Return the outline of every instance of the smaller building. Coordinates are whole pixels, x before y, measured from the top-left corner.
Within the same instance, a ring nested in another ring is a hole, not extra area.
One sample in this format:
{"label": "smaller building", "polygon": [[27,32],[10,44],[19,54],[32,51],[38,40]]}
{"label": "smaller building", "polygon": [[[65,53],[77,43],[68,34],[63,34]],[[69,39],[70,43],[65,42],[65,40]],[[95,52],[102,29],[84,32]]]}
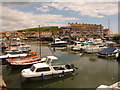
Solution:
{"label": "smaller building", "polygon": [[[52,34],[52,32],[48,31],[42,31],[41,34],[43,36],[51,36]],[[39,36],[39,33],[37,33],[37,36]]]}
{"label": "smaller building", "polygon": [[103,33],[104,37],[108,37],[110,33],[110,30],[108,29],[103,29]]}

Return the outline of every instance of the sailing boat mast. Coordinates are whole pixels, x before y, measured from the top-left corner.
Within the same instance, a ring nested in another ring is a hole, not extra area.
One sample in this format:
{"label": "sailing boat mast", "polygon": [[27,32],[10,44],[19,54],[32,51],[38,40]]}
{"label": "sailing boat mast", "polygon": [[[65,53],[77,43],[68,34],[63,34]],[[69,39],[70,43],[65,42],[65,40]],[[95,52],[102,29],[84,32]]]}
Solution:
{"label": "sailing boat mast", "polygon": [[39,42],[40,48],[39,46],[40,54],[40,59],[41,57],[41,36],[40,25],[39,26],[39,30],[38,28],[39,32]]}
{"label": "sailing boat mast", "polygon": [[110,22],[108,18],[108,28],[109,32],[108,30],[109,37],[110,36],[110,32],[111,34],[110,29]]}
{"label": "sailing boat mast", "polygon": [[71,43],[71,32],[72,28],[70,26],[69,37],[69,46]]}
{"label": "sailing boat mast", "polygon": [[108,18],[108,29],[110,29],[110,23]]}

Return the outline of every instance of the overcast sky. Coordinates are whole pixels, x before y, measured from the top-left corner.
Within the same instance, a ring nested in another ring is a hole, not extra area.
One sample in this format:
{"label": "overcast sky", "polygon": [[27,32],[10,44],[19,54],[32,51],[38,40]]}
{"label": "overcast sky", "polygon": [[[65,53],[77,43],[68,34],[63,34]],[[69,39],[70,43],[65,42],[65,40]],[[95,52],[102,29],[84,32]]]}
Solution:
{"label": "overcast sky", "polygon": [[45,26],[67,26],[69,22],[72,23],[78,23],[97,24],[101,24],[106,28],[108,28],[108,19],[110,24],[111,33],[118,33],[118,3],[116,2],[10,2],[2,2],[2,4],[0,8],[2,8],[2,14],[0,15],[2,20],[2,31],[18,30],[21,29],[38,27],[38,25]]}

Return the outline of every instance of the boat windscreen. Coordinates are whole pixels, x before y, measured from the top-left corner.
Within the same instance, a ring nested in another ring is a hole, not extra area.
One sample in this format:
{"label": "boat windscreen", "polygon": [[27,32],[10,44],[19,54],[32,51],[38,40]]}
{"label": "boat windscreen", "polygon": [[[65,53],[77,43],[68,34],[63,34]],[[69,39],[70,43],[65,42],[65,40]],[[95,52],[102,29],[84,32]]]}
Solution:
{"label": "boat windscreen", "polygon": [[51,63],[51,59],[49,57],[46,62],[48,64],[50,64]]}
{"label": "boat windscreen", "polygon": [[35,69],[35,67],[33,66],[29,69],[33,72]]}

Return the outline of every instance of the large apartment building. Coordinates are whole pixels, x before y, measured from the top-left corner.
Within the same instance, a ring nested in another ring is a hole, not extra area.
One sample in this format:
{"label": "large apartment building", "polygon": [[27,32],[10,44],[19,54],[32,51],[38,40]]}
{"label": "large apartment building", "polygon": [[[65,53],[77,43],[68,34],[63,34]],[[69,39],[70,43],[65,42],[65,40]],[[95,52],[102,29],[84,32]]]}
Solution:
{"label": "large apartment building", "polygon": [[82,23],[84,24],[72,23],[68,23],[68,26],[62,27],[59,28],[59,34],[62,38],[62,36],[69,37],[69,36],[73,37],[88,38],[102,38],[103,36],[103,27],[100,23],[100,25],[94,24],[86,24]]}

